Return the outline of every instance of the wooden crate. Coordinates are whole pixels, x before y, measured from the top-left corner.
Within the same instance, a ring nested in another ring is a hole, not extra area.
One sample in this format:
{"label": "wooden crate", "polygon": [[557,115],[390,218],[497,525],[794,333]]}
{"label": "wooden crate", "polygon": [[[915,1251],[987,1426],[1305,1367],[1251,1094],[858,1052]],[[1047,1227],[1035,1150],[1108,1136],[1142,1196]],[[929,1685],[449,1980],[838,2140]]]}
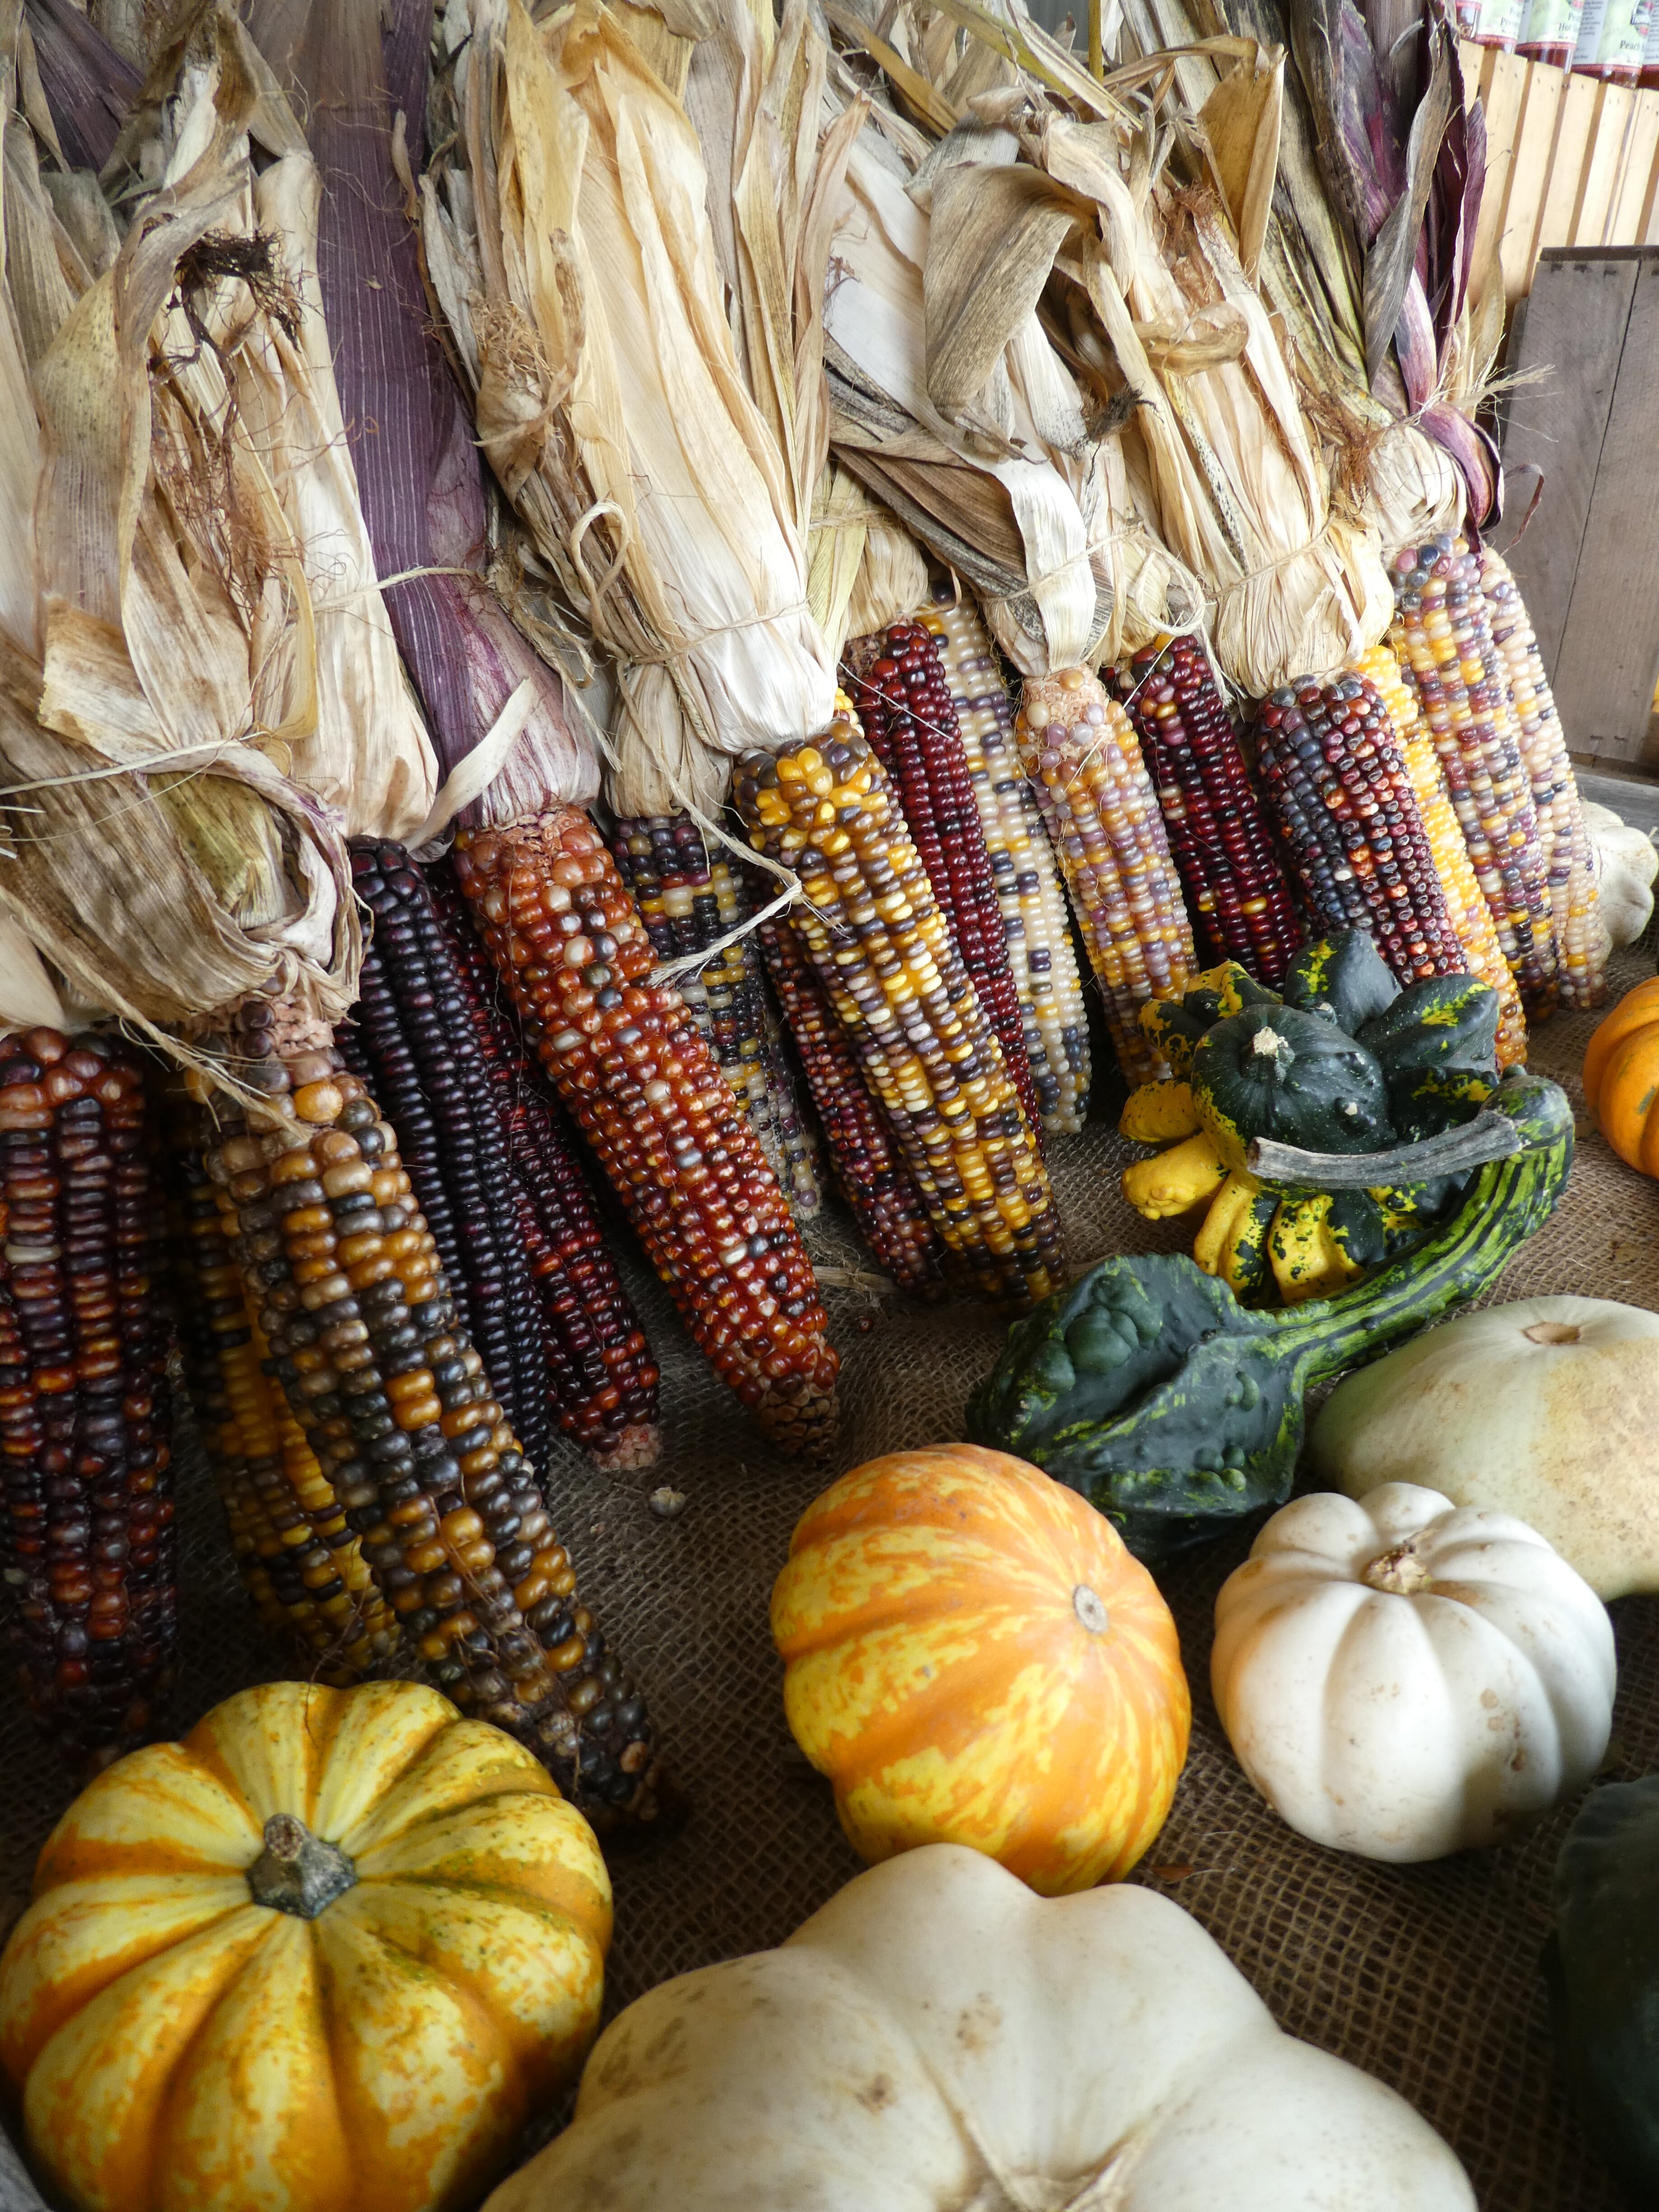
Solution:
{"label": "wooden crate", "polygon": [[1501,258],[1506,297],[1511,305],[1530,291],[1540,254],[1560,248],[1659,245],[1659,93],[1610,85],[1466,43],[1461,49],[1468,82],[1480,91],[1488,129],[1487,174],[1473,266],[1478,270],[1494,238]]}
{"label": "wooden crate", "polygon": [[1544,252],[1511,339],[1510,367],[1517,375],[1503,445],[1512,515],[1530,495],[1529,476],[1543,479],[1536,514],[1507,556],[1530,613],[1570,745],[1576,753],[1633,761],[1643,753],[1659,665],[1659,246]]}

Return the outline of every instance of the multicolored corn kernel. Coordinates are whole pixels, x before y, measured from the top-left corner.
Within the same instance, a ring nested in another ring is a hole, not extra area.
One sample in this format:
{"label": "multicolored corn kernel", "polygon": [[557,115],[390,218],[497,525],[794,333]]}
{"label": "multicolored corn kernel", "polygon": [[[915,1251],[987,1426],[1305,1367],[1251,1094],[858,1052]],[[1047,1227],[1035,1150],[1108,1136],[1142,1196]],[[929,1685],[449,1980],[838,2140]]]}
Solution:
{"label": "multicolored corn kernel", "polygon": [[560,1425],[605,1469],[614,1471],[653,1466],[660,1455],[657,1363],[616,1267],[573,1137],[553,1103],[538,1064],[528,1057],[499,975],[471,926],[465,902],[447,868],[431,878],[434,898],[451,942],[488,1081],[507,1142],[518,1201],[520,1226],[540,1305],[544,1345]]}
{"label": "multicolored corn kernel", "polygon": [[[799,1100],[778,1024],[768,1002],[760,956],[750,934],[728,944],[702,968],[683,969],[672,979],[716,1058],[799,1221],[812,1219],[823,1204],[815,1138]],[[621,878],[633,896],[659,963],[684,961],[711,948],[747,921],[750,906],[738,873],[688,815],[621,819],[610,842]]]}
{"label": "multicolored corn kernel", "polygon": [[757,932],[774,989],[783,1010],[824,1133],[836,1181],[878,1264],[900,1289],[926,1297],[943,1289],[945,1246],[933,1223],[930,1212],[883,1113],[866,1085],[855,1053],[788,919],[776,916],[761,924]]}
{"label": "multicolored corn kernel", "polygon": [[885,773],[847,708],[822,737],[744,758],[733,779],[733,802],[757,851],[798,874],[805,896],[790,919],[947,1247],[958,1252],[983,1293],[1023,1305],[1040,1299],[1064,1279],[1059,1223],[1046,1171],[997,1040],[959,957]]}
{"label": "multicolored corn kernel", "polygon": [[935,637],[957,726],[1003,921],[1009,963],[1020,1009],[1025,1047],[1042,1127],[1052,1133],[1080,1132],[1087,1110],[1091,1072],[1087,1018],[1064,893],[1041,808],[1019,757],[1012,708],[988,634],[972,599],[961,596],[918,617]]}
{"label": "multicolored corn kernel", "polygon": [[960,959],[998,1040],[1027,1121],[1040,1141],[1039,1102],[1025,1047],[1024,1021],[1010,967],[1006,934],[956,714],[935,635],[924,623],[906,619],[874,636],[849,641],[842,675],[866,738],[886,771]]}
{"label": "multicolored corn kernel", "polygon": [[1553,915],[1531,785],[1502,657],[1494,642],[1478,562],[1462,540],[1443,538],[1395,556],[1396,622],[1389,643],[1411,669],[1421,712],[1431,731],[1475,874],[1529,1018],[1541,1018],[1555,1007],[1559,986]]}
{"label": "multicolored corn kernel", "polygon": [[37,1719],[76,1763],[115,1756],[155,1731],[176,1671],[178,1622],[171,1462],[170,1317],[160,1288],[161,1212],[149,1146],[143,1066],[118,1038],[38,1029],[0,1039],[0,1450],[4,1465],[3,1571],[12,1594],[11,1635],[25,1693]]}
{"label": "multicolored corn kernel", "polygon": [[1149,999],[1177,996],[1199,964],[1159,807],[1129,719],[1090,671],[1071,668],[1026,683],[1016,726],[1020,750],[1062,866],[1092,967],[1102,989],[1108,1026],[1122,1072],[1132,1085],[1170,1073],[1139,1027],[1138,1008]]}
{"label": "multicolored corn kernel", "polygon": [[1358,927],[1369,932],[1401,983],[1466,971],[1414,792],[1387,707],[1374,686],[1356,674],[1328,683],[1309,680],[1276,690],[1261,707],[1256,728],[1256,771],[1297,870],[1310,911],[1322,933]]}
{"label": "multicolored corn kernel", "polygon": [[1351,672],[1370,683],[1382,698],[1402,753],[1465,972],[1474,974],[1497,993],[1500,1007],[1496,1052],[1501,1067],[1524,1062],[1528,1052],[1525,1020],[1515,978],[1504,957],[1492,917],[1475,878],[1461,829],[1449,796],[1432,738],[1419,711],[1415,693],[1389,646],[1379,642],[1358,661]]}
{"label": "multicolored corn kernel", "polygon": [[1111,686],[1135,729],[1157,795],[1200,951],[1206,964],[1233,959],[1269,988],[1277,988],[1304,938],[1278,854],[1248,772],[1237,732],[1223,702],[1202,640],[1182,635],[1144,648],[1116,672]]}
{"label": "multicolored corn kernel", "polygon": [[453,863],[482,938],[534,1036],[538,1054],[618,1192],[653,1264],[707,1357],[781,1449],[811,1455],[824,1449],[835,1434],[837,1361],[799,1231],[750,1127],[677,991],[649,981],[654,963],[649,937],[601,839],[580,810],[562,807],[504,830],[460,834]]}
{"label": "multicolored corn kernel", "polygon": [[1523,599],[1502,556],[1488,545],[1480,556],[1481,579],[1494,644],[1504,665],[1531,789],[1553,922],[1560,1007],[1567,1012],[1589,1009],[1605,1004],[1607,941],[1600,922],[1597,879],[1591,846],[1564,731]]}
{"label": "multicolored corn kernel", "polygon": [[461,1319],[390,1127],[316,1024],[293,1008],[256,1000],[240,1009],[229,1048],[264,1103],[239,1125],[232,1115],[206,1166],[235,1213],[234,1256],[270,1350],[270,1367],[422,1671],[459,1705],[526,1742],[598,1827],[650,1823],[659,1812],[660,1763],[643,1704],[576,1595],[574,1571]]}

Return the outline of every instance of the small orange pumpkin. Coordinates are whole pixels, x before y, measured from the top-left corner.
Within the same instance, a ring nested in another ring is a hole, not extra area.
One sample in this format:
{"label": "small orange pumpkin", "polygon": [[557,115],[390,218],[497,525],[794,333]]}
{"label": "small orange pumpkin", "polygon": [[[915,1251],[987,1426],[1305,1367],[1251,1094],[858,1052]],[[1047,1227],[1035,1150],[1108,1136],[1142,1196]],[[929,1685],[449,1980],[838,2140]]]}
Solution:
{"label": "small orange pumpkin", "polygon": [[833,1784],[842,1826],[860,1854],[874,1862],[936,1841],[967,1844],[993,1857],[1043,1894],[1065,1894],[1127,1873],[1159,1832],[1187,1753],[1191,1707],[1174,1623],[1152,1580],[1103,1516],[1076,1493],[1018,1459],[970,1446],[941,1445],[881,1457],[843,1476],[804,1514],[772,1597],[772,1632],[786,1664],[785,1710],[798,1744]]}
{"label": "small orange pumpkin", "polygon": [[1594,1033],[1586,1054],[1582,1078],[1587,1102],[1602,1134],[1619,1156],[1646,1175],[1659,1177],[1659,1115],[1653,1110],[1659,1097],[1659,976],[1636,986],[1609,1013]]}

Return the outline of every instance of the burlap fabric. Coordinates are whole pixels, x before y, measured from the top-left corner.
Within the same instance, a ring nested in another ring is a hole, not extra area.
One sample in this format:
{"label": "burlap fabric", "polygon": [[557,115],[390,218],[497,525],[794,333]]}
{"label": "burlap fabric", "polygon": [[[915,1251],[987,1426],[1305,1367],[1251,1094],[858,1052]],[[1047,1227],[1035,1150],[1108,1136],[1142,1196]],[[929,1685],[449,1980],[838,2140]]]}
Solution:
{"label": "burlap fabric", "polygon": [[[1516,1847],[1414,1869],[1381,1867],[1304,1844],[1256,1797],[1231,1757],[1209,1701],[1207,1665],[1215,1591],[1249,1547],[1242,1530],[1166,1576],[1194,1696],[1193,1750],[1168,1825],[1135,1878],[1165,1889],[1214,1935],[1286,2027],[1389,2081],[1446,2136],[1466,2163],[1486,2212],[1606,2212],[1621,2201],[1566,2111],[1553,2067],[1538,1959],[1549,1922],[1549,1875],[1566,1812]],[[575,1557],[584,1589],[647,1690],[693,1813],[677,1836],[614,1862],[617,1911],[608,1989],[613,2010],[667,1976],[780,1941],[859,1868],[836,1824],[828,1788],[806,1765],[787,1735],[767,1623],[768,1595],[798,1515],[830,1475],[776,1462],[702,1365],[655,1285],[635,1266],[630,1280],[661,1361],[666,1448],[659,1469],[601,1480],[570,1455],[551,1473],[560,1527]],[[893,1449],[960,1436],[966,1393],[998,1354],[1003,1331],[973,1307],[922,1310],[845,1287],[828,1293],[844,1364],[840,1469]],[[1620,1164],[1581,1120],[1579,1155],[1560,1211],[1512,1263],[1492,1296],[1576,1292],[1659,1306],[1656,1187]],[[181,1728],[234,1689],[285,1671],[245,1604],[200,1457],[182,1454],[184,1674],[175,1711]],[[1130,1152],[1103,1121],[1050,1149],[1073,1261],[1079,1267],[1113,1251],[1180,1248],[1180,1230],[1152,1231],[1123,1205],[1116,1178]],[[15,1705],[0,1720],[0,1855],[14,1911],[24,1898],[34,1851],[73,1792]],[[1659,1767],[1659,1604],[1630,1599],[1615,1607],[1621,1680],[1609,1774],[1633,1778]],[[1535,1036],[1532,1064],[1568,1086],[1583,1116],[1577,1072],[1595,1017],[1555,1019]],[[42,2203],[0,2141],[0,2212],[39,2212]],[[821,1262],[856,1268],[860,1249],[833,1227],[814,1239]],[[686,1494],[684,1513],[665,1522],[647,1510],[648,1493],[665,1481]],[[1650,950],[1616,963],[1614,994],[1652,969]]]}

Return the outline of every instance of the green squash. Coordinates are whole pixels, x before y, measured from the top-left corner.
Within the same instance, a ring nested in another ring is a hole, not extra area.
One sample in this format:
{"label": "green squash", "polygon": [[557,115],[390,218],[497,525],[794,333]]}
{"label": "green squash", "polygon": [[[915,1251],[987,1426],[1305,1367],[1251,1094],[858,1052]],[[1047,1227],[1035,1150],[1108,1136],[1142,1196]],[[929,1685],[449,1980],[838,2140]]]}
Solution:
{"label": "green squash", "polygon": [[1175,1078],[1184,1082],[1189,1075],[1194,1051],[1214,1018],[1187,1008],[1183,1001],[1152,1000],[1142,1003],[1137,1018],[1142,1033],[1170,1066]]}
{"label": "green squash", "polygon": [[1292,960],[1285,979],[1284,995],[1287,1004],[1320,1014],[1347,1035],[1357,1035],[1364,1024],[1383,1012],[1400,994],[1400,987],[1367,931],[1357,927],[1304,947]]}
{"label": "green squash", "polygon": [[1565,2082],[1593,2146],[1622,2180],[1635,2205],[1659,2203],[1659,1775],[1633,1783],[1604,1786],[1591,1792],[1568,1832],[1555,1869],[1556,1927],[1545,1954],[1554,2033]]}
{"label": "green squash", "polygon": [[[966,1414],[970,1440],[1029,1460],[1079,1491],[1115,1522],[1135,1555],[1153,1565],[1288,1497],[1304,1429],[1304,1397],[1310,1386],[1367,1362],[1488,1286],[1522,1242],[1549,1217],[1565,1184],[1574,1149],[1571,1107],[1558,1085],[1512,1070],[1492,1103],[1522,1131],[1524,1150],[1480,1168],[1464,1204],[1427,1242],[1341,1296],[1272,1312],[1246,1310],[1185,1255],[1109,1258],[1014,1327],[1001,1361],[975,1390]],[[1083,1364],[1074,1352],[1087,1346],[1097,1364]]]}
{"label": "green squash", "polygon": [[1435,1134],[1469,1119],[1495,1093],[1498,1080],[1496,1041],[1499,1009],[1497,994],[1472,975],[1426,979],[1408,987],[1382,1012],[1363,1024],[1357,1036],[1382,1068],[1394,1125],[1402,1139],[1410,1140]]}
{"label": "green squash", "polygon": [[1190,1080],[1198,1115],[1223,1160],[1231,1168],[1243,1168],[1250,1139],[1261,1136],[1322,1153],[1352,1153],[1381,1150],[1394,1138],[1382,1071],[1365,1048],[1316,1015],[1281,1006],[1246,1009],[1210,1028],[1194,1053]]}

